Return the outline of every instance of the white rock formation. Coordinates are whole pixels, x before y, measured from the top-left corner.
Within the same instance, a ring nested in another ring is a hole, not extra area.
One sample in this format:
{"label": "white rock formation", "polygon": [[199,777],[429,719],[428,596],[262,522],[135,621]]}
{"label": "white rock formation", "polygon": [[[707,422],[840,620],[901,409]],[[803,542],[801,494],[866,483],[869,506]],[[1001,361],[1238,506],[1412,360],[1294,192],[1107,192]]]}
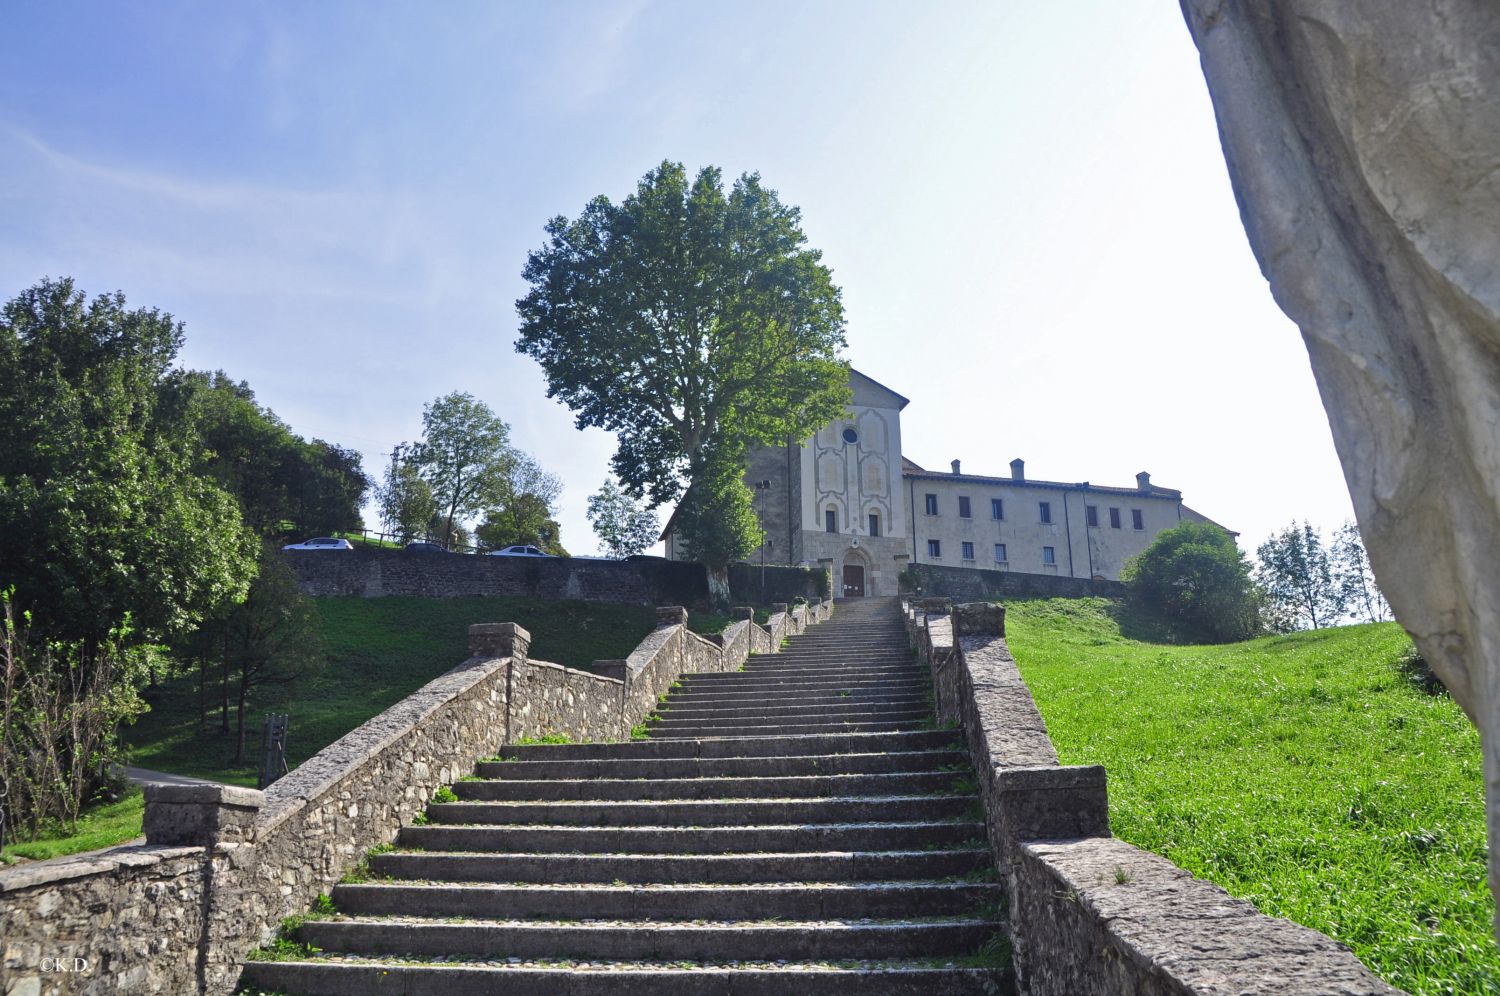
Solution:
{"label": "white rock formation", "polygon": [[1249,239],[1277,302],[1302,330],[1376,576],[1402,624],[1412,633],[1428,661],[1482,731],[1488,806],[1492,892],[1500,885],[1500,3],[1495,0],[1180,0],[1209,85],[1230,175]]}

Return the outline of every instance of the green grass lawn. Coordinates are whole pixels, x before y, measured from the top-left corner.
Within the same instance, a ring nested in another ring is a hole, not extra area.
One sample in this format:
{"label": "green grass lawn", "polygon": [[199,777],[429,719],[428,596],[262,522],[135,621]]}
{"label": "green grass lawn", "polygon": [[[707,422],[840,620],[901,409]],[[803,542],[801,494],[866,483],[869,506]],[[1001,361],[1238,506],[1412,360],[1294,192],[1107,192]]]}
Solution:
{"label": "green grass lawn", "polygon": [[119,800],[91,807],[78,821],[76,832],[68,833],[60,829],[35,841],[6,845],[0,860],[8,864],[18,858],[38,860],[108,847],[141,836],[143,796],[139,787],[131,787]]}
{"label": "green grass lawn", "polygon": [[[132,765],[252,786],[256,781],[260,724],[266,711],[289,712],[288,761],[294,766],[467,657],[467,628],[471,623],[515,621],[531,632],[531,657],[583,669],[596,659],[624,659],[655,626],[655,608],[574,601],[479,597],[440,599],[397,597],[373,598],[317,598],[328,662],[322,671],[291,686],[265,688],[247,716],[247,765],[231,766],[235,739],[218,731],[217,684],[211,688],[210,728],[200,727],[196,678],[179,678],[146,693],[152,709],[126,732]],[[728,619],[704,613],[690,615],[689,626],[700,632],[719,632]]]}
{"label": "green grass lawn", "polygon": [[1486,887],[1485,813],[1479,734],[1450,697],[1425,695],[1396,666],[1409,641],[1396,624],[1359,625],[1219,646],[1174,646],[1123,637],[1151,630],[1104,599],[1007,602],[1007,638],[1065,764],[1102,763],[1108,768],[1111,822],[1116,835],[1216,883],[1271,915],[1289,918],[1338,938],[1384,979],[1415,994],[1500,993],[1500,956],[1491,932],[1494,903]]}

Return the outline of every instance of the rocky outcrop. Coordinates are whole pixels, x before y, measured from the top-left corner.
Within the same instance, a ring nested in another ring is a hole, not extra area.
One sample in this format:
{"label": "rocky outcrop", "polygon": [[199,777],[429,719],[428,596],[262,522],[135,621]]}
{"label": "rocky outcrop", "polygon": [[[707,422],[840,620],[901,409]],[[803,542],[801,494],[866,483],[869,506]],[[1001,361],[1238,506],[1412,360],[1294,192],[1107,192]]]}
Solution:
{"label": "rocky outcrop", "polygon": [[1500,883],[1500,556],[1500,4],[1480,0],[1181,0],[1188,25],[1200,51],[1233,186],[1250,241],[1278,304],[1302,330],[1373,566],[1383,591],[1432,666],[1483,733],[1493,892]]}

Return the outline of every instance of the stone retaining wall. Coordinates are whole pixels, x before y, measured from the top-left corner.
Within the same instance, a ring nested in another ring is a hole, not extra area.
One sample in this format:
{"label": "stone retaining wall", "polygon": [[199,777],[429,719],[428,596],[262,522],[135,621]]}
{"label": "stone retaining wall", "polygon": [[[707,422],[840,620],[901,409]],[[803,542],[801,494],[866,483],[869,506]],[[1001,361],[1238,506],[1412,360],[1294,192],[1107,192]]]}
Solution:
{"label": "stone retaining wall", "polygon": [[[388,596],[447,597],[482,596],[518,596],[648,605],[683,605],[693,609],[708,605],[707,575],[702,565],[646,556],[619,561],[584,558],[523,558],[411,552],[371,546],[356,546],[353,551],[286,551],[284,555],[305,594],[317,597],[338,596],[377,597]],[[794,598],[819,599],[827,593],[827,569],[774,565],[764,567],[764,587],[761,567],[739,564],[730,566],[730,595],[738,602],[765,604],[766,598],[789,601]]]}
{"label": "stone retaining wall", "polygon": [[720,637],[722,645],[688,632],[683,608],[660,609],[662,624],[626,662],[597,662],[598,675],[529,659],[529,635],[513,623],[471,626],[470,658],[327,747],[262,793],[231,786],[149,786],[146,793],[146,840],[87,854],[0,869],[0,990],[5,996],[230,993],[248,952],[271,937],[282,918],[302,911],[356,865],[368,848],[393,841],[399,828],[426,807],[436,790],[471,772],[476,761],[521,737],[563,733],[576,740],[624,739],[684,669],[733,670],[752,652],[776,652],[782,634],[828,617],[830,602],[794,614],[780,613],[769,630],[741,618]]}
{"label": "stone retaining wall", "polygon": [[945,597],[964,600],[985,600],[1008,597],[1122,597],[1125,587],[1118,581],[1088,579],[1046,574],[962,568],[928,564],[911,564],[904,573],[917,583],[917,589],[910,597]]}
{"label": "stone retaining wall", "polygon": [[1343,946],[1310,928],[1260,914],[1252,906],[1161,858],[1110,836],[1105,771],[1101,766],[1061,766],[1041,716],[1004,641],[1004,608],[987,602],[956,606],[950,614],[942,601],[903,604],[908,632],[919,657],[931,665],[938,714],[959,720],[976,768],[993,853],[1010,892],[1009,914],[1019,988],[1032,996],[1176,996],[1233,993],[1312,993],[1368,996],[1401,992],[1378,979]]}

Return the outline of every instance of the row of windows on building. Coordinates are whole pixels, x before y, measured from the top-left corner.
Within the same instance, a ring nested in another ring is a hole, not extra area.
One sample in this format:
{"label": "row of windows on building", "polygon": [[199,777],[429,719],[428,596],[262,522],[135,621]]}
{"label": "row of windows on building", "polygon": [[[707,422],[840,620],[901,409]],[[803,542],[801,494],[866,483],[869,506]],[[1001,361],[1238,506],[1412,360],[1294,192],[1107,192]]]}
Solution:
{"label": "row of windows on building", "polygon": [[[925,514],[932,516],[939,515],[938,494],[928,492],[924,497]],[[1005,520],[1004,500],[1000,498],[990,498],[991,518],[996,521]],[[1098,528],[1100,523],[1099,505],[1085,505],[1086,523],[1090,527]],[[1040,501],[1038,505],[1039,521],[1045,525],[1053,522],[1051,501]],[[971,499],[967,496],[958,496],[958,517],[963,518],[972,518]],[[1121,509],[1117,507],[1107,508],[1110,526],[1117,529],[1122,527]],[[1143,510],[1130,509],[1133,530],[1144,530]]]}
{"label": "row of windows on building", "polygon": [[[960,549],[961,559],[967,561],[975,561],[975,543],[967,541],[960,542]],[[929,539],[927,543],[928,557],[941,560],[942,554],[941,540]],[[1041,551],[1041,560],[1044,565],[1054,565],[1056,561],[1056,552],[1053,546],[1042,546]],[[995,563],[1008,563],[1007,544],[997,543],[993,547]]]}
{"label": "row of windows on building", "polygon": [[[825,532],[838,533],[838,513],[835,508],[825,509]],[[1098,528],[1100,524],[1099,505],[1085,505],[1087,527]],[[869,513],[867,517],[868,535],[874,537],[882,536],[879,513]],[[1053,523],[1052,502],[1042,500],[1039,505],[1039,521],[1043,524]],[[991,519],[998,521],[1004,520],[1004,499],[991,498]],[[1107,510],[1110,528],[1122,529],[1121,508],[1110,506]],[[958,496],[958,512],[960,518],[972,518],[969,496]],[[927,515],[939,515],[937,494],[927,493],[925,497],[925,507]],[[1130,508],[1132,528],[1136,530],[1144,530],[1143,510]]]}

